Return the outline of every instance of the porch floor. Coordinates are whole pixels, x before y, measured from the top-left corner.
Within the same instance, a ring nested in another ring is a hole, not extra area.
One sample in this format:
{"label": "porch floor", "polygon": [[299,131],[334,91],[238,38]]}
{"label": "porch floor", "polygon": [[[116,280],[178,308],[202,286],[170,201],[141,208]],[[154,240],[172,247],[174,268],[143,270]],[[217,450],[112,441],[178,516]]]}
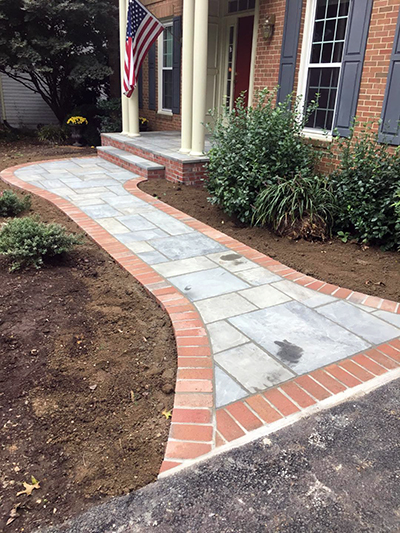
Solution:
{"label": "porch floor", "polygon": [[[180,131],[152,131],[150,132],[141,132],[139,137],[132,137],[119,133],[107,133],[102,135],[104,138],[113,140],[124,144],[127,148],[131,147],[142,150],[149,153],[177,161],[194,163],[199,162],[208,162],[208,155],[200,156],[193,156],[186,154],[180,152],[181,142],[181,135]],[[209,151],[211,147],[209,139],[206,135],[205,154]]]}

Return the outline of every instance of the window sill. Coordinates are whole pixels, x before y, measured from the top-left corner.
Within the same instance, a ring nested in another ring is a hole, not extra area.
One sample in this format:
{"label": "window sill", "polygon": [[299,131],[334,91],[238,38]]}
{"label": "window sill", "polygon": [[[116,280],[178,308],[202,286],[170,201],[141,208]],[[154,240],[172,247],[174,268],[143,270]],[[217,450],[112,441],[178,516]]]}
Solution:
{"label": "window sill", "polygon": [[159,109],[157,113],[160,115],[169,116],[173,116],[173,112],[170,110]]}
{"label": "window sill", "polygon": [[302,133],[305,138],[308,139],[315,140],[327,143],[329,143],[333,141],[333,137],[331,132],[327,133],[328,134],[317,132],[319,131],[303,129]]}

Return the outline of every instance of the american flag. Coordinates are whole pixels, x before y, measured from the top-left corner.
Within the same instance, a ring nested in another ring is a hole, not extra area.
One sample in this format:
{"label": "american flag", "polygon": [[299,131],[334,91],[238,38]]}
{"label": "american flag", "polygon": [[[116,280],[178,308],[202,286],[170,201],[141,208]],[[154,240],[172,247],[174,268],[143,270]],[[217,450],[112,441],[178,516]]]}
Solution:
{"label": "american flag", "polygon": [[145,8],[136,0],[129,0],[128,8],[125,55],[123,86],[123,92],[129,98],[132,94],[136,86],[138,74],[142,63],[151,46],[164,29],[164,26]]}

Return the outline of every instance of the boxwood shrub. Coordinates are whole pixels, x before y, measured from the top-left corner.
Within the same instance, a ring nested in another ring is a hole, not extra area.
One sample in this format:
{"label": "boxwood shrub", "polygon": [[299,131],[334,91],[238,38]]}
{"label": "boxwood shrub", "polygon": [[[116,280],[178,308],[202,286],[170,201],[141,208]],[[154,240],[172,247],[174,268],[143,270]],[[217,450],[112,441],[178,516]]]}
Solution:
{"label": "boxwood shrub", "polygon": [[13,219],[2,226],[0,232],[0,254],[10,258],[12,262],[10,270],[16,270],[24,266],[33,266],[37,268],[41,267],[46,257],[50,257],[70,251],[76,245],[82,243],[82,238],[80,235],[68,234],[64,226],[54,223],[47,224],[42,222],[36,217],[25,217]]}

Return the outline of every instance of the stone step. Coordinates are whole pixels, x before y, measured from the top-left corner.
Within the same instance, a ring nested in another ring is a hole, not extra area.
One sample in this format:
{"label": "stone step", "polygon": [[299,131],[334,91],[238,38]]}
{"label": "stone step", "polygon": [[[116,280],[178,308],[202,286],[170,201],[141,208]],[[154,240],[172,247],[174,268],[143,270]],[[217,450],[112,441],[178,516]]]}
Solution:
{"label": "stone step", "polygon": [[97,147],[98,156],[103,158],[115,164],[140,176],[148,179],[153,178],[161,178],[165,177],[165,167],[159,164],[121,149],[109,145],[105,146],[101,146]]}

